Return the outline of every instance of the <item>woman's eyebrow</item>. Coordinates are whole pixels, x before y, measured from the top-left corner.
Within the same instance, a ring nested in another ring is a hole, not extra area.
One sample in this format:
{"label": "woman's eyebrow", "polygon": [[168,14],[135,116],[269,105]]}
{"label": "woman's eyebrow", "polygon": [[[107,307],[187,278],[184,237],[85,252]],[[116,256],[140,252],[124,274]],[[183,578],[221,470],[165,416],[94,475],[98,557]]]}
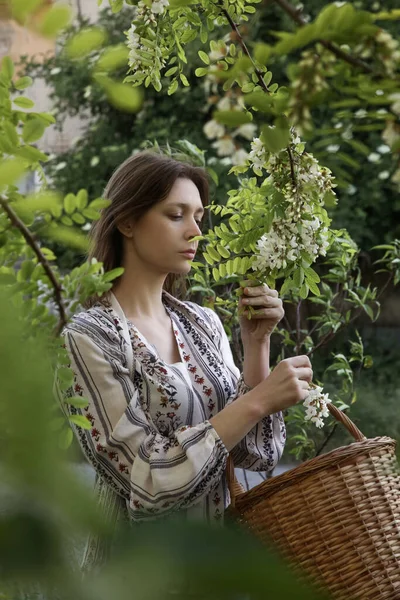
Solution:
{"label": "woman's eyebrow", "polygon": [[[181,203],[175,202],[168,205],[171,206],[178,207],[184,209],[190,208],[190,205],[186,203]],[[204,208],[200,207],[198,208],[197,208],[195,212],[197,213],[200,212],[203,214],[205,213]]]}

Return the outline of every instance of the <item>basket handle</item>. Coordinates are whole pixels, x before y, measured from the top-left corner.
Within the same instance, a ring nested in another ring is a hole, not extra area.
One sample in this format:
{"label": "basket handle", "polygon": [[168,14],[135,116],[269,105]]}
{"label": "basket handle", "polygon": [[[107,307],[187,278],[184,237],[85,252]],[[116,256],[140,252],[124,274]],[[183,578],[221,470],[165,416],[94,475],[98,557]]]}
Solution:
{"label": "basket handle", "polygon": [[362,441],[366,439],[366,437],[344,412],[340,410],[334,405],[332,403],[328,403],[327,406],[331,414],[337,421],[343,425],[353,438],[357,441]]}
{"label": "basket handle", "polygon": [[[334,405],[328,402],[327,406],[332,416],[341,424],[345,427],[345,428],[356,441],[362,441],[366,439],[366,437],[344,412],[340,410]],[[226,473],[228,488],[230,493],[232,509],[235,507],[237,496],[244,492],[244,491],[241,485],[237,480],[234,473],[234,463],[231,455],[229,455],[227,460],[226,469]]]}

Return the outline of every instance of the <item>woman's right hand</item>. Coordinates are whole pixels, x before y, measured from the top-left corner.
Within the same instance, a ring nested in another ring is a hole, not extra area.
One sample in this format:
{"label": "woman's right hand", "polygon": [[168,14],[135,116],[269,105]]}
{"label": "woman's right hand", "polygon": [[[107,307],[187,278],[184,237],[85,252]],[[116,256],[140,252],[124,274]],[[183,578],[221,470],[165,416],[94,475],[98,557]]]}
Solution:
{"label": "woman's right hand", "polygon": [[309,386],[313,377],[312,365],[308,357],[303,355],[283,359],[274,369],[268,377],[253,389],[260,392],[260,398],[265,414],[272,414],[279,411],[284,410],[304,400],[309,395]]}

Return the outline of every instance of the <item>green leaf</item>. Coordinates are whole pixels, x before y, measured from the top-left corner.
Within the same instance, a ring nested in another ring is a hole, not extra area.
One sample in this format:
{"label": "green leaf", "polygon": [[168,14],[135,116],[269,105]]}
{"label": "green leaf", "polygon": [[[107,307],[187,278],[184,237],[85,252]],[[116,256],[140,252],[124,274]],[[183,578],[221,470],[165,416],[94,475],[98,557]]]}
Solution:
{"label": "green leaf", "polygon": [[[65,48],[69,58],[81,58],[86,56],[92,52],[101,48],[107,40],[107,33],[102,27],[87,27],[82,29],[70,39],[68,41]],[[103,57],[103,61],[107,62],[107,55],[105,60],[104,55],[100,57],[99,62]],[[125,51],[125,57],[128,55]],[[111,48],[107,50],[110,52]]]}
{"label": "green leaf", "polygon": [[80,231],[67,227],[63,227],[58,224],[55,227],[49,226],[41,231],[43,237],[60,243],[68,247],[74,248],[86,254],[88,247],[88,241],[87,236]]}
{"label": "green leaf", "polygon": [[189,85],[190,85],[188,80],[184,74],[182,72],[180,75],[180,78],[182,82],[185,87],[189,87]]}
{"label": "green leaf", "polygon": [[67,214],[71,214],[75,211],[76,207],[76,199],[74,194],[70,193],[65,196],[64,201],[64,209]]}
{"label": "green leaf", "polygon": [[221,258],[221,257],[217,251],[212,245],[208,245],[207,248],[207,252],[211,258],[215,261],[219,262]]}
{"label": "green leaf", "polygon": [[290,140],[290,132],[289,127],[284,127],[263,125],[262,130],[261,139],[268,151],[275,154],[287,146]]}
{"label": "green leaf", "polygon": [[314,282],[318,283],[320,282],[320,278],[318,274],[310,267],[306,267],[304,271],[307,278],[308,279]]}
{"label": "green leaf", "polygon": [[85,416],[81,415],[71,415],[69,418],[70,422],[71,422],[80,427],[84,429],[89,430],[93,427],[92,426],[89,420]]}
{"label": "green leaf", "polygon": [[19,22],[23,24],[27,17],[31,14],[38,8],[43,4],[44,0],[11,0],[10,4],[11,10],[13,17]]}
{"label": "green leaf", "polygon": [[217,246],[217,250],[218,252],[221,256],[222,257],[227,259],[230,258],[230,253],[228,249],[221,244],[218,244]]}
{"label": "green leaf", "polygon": [[7,78],[7,79],[11,80],[14,74],[14,64],[10,56],[4,56],[2,60],[1,67],[1,71]]}
{"label": "green leaf", "polygon": [[271,112],[271,108],[273,103],[273,98],[269,95],[264,92],[260,91],[256,91],[245,95],[244,99],[247,104],[258,110],[262,112]]}
{"label": "green leaf", "polygon": [[67,428],[66,428],[61,432],[59,441],[59,445],[62,450],[66,450],[70,447],[73,440],[73,433],[70,427],[69,427]]}
{"label": "green leaf", "polygon": [[125,44],[117,44],[119,45],[112,46],[105,49],[100,56],[96,64],[95,68],[99,70],[109,72],[122,68],[126,65],[128,61],[129,51]]}
{"label": "green leaf", "polygon": [[271,55],[272,47],[264,43],[256,43],[254,49],[254,56],[255,60],[263,65],[265,65],[268,61]]}
{"label": "green leaf", "polygon": [[55,4],[47,11],[39,26],[39,30],[41,34],[47,37],[56,37],[71,21],[73,16],[71,8],[65,4]]}
{"label": "green leaf", "polygon": [[175,8],[188,6],[194,3],[196,1],[194,0],[170,0],[169,2],[169,6],[166,8],[169,9],[169,10]]}
{"label": "green leaf", "polygon": [[213,118],[217,121],[225,125],[234,127],[249,123],[252,121],[252,116],[249,112],[235,111],[215,111],[213,114]]}
{"label": "green leaf", "polygon": [[174,94],[178,88],[179,85],[177,80],[173,80],[175,81],[172,81],[168,88],[167,94],[170,95]]}
{"label": "green leaf", "polygon": [[209,65],[210,63],[210,59],[207,53],[201,50],[197,52],[200,58],[204,64]]}
{"label": "green leaf", "polygon": [[293,281],[296,288],[300,288],[301,287],[304,280],[304,270],[300,267],[298,268],[297,268],[293,275]]}
{"label": "green leaf", "polygon": [[88,203],[88,194],[87,190],[83,189],[80,189],[76,196],[76,205],[79,210],[81,210],[85,209]]}
{"label": "green leaf", "polygon": [[33,146],[26,145],[19,148],[15,151],[15,156],[19,156],[27,160],[31,163],[41,162],[45,162],[48,160],[48,156]]}
{"label": "green leaf", "polygon": [[114,106],[123,112],[134,113],[138,112],[141,108],[143,103],[143,93],[140,87],[133,87],[130,85],[115,81],[107,77],[100,77],[93,76],[105,90],[109,102]]}
{"label": "green leaf", "polygon": [[32,108],[35,104],[32,100],[26,97],[20,96],[13,99],[14,104],[15,104],[20,107],[26,109]]}
{"label": "green leaf", "polygon": [[320,291],[318,287],[314,281],[310,279],[307,279],[307,283],[306,284],[313,294],[317,296],[320,296]]}
{"label": "green leaf", "polygon": [[89,203],[89,207],[92,209],[100,210],[104,208],[106,208],[111,205],[111,200],[104,198],[98,198]]}
{"label": "green leaf", "polygon": [[26,170],[26,162],[19,158],[10,158],[0,162],[0,190],[6,186],[11,185],[17,182],[24,174]]}
{"label": "green leaf", "polygon": [[197,77],[201,77],[204,76],[208,74],[208,69],[206,68],[198,68],[195,70],[195,74]]}
{"label": "green leaf", "polygon": [[23,140],[27,143],[31,143],[36,141],[40,139],[43,135],[46,127],[42,120],[36,117],[31,118],[24,124],[22,134]]}
{"label": "green leaf", "polygon": [[15,82],[14,83],[14,87],[18,90],[20,91],[25,89],[31,86],[33,82],[32,78],[28,76],[25,76],[20,78]]}
{"label": "green leaf", "polygon": [[124,272],[124,268],[120,267],[118,267],[107,272],[103,277],[103,281],[108,282],[112,281],[117,278],[121,276]]}
{"label": "green leaf", "polygon": [[79,396],[73,396],[71,397],[66,397],[62,400],[67,404],[73,406],[77,408],[85,408],[88,406],[89,402],[86,398]]}
{"label": "green leaf", "polygon": [[176,66],[174,66],[172,67],[166,71],[165,76],[168,77],[172,76],[174,74],[178,71],[178,67]]}
{"label": "green leaf", "polygon": [[115,14],[121,11],[123,7],[123,0],[110,0],[110,5],[113,13]]}

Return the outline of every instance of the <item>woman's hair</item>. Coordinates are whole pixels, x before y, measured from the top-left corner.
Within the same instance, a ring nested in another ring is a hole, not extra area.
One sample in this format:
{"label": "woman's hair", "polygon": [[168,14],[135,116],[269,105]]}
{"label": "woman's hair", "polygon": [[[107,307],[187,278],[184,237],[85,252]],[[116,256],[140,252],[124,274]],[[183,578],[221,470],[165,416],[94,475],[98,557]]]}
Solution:
{"label": "woman's hair", "polygon": [[[209,199],[209,188],[207,175],[204,169],[190,165],[151,151],[142,151],[130,157],[121,164],[114,172],[106,186],[103,197],[111,201],[109,206],[101,211],[100,219],[95,221],[90,232],[89,260],[95,257],[97,261],[103,262],[105,272],[122,266],[123,258],[123,236],[117,226],[132,217],[137,222],[154,206],[166,198],[178,178],[190,179],[198,189],[203,206],[207,206]],[[184,279],[181,275],[169,274],[164,285],[164,289],[173,294],[179,294]],[[86,301],[85,306],[89,307],[102,298],[93,296]]]}

